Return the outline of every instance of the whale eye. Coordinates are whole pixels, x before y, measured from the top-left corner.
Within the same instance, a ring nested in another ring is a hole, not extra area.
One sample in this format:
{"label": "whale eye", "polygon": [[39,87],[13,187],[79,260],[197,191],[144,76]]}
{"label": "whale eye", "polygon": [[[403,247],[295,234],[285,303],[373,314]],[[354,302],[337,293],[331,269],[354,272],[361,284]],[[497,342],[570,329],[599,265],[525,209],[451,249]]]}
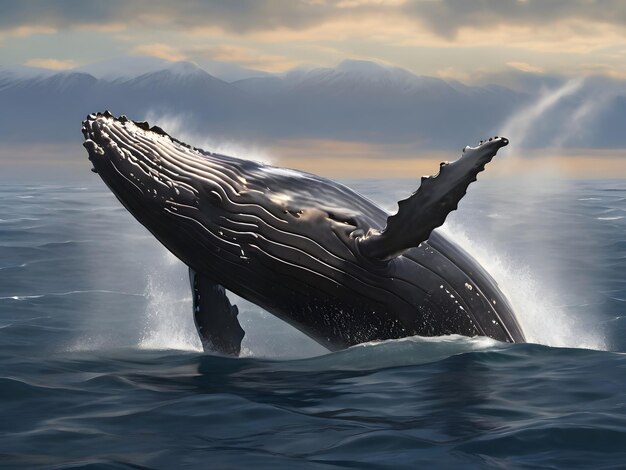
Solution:
{"label": "whale eye", "polygon": [[327,211],[327,218],[334,221],[345,225],[349,225],[354,227],[358,227],[358,223],[355,218],[352,214],[346,214],[334,211]]}

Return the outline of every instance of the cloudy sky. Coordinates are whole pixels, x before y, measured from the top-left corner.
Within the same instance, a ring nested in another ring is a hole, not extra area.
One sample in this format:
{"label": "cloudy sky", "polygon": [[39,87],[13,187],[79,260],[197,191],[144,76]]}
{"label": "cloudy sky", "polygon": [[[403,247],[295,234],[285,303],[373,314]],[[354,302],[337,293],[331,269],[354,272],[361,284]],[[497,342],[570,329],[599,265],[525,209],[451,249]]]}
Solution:
{"label": "cloudy sky", "polygon": [[148,55],[173,60],[219,60],[269,72],[280,72],[299,65],[333,65],[346,58],[366,59],[401,66],[415,73],[469,81],[484,75],[513,69],[566,75],[599,74],[626,79],[626,3],[622,0],[241,0],[215,1],[112,0],[102,1],[65,0],[0,0],[0,65],[22,64],[62,69],[123,55]]}
{"label": "cloudy sky", "polygon": [[[626,0],[189,0],[182,2],[159,0],[0,0],[0,67],[23,65],[62,70],[122,57],[149,56],[172,61],[187,60],[201,64],[218,63],[278,74],[299,66],[334,66],[346,59],[361,59],[402,67],[418,75],[427,75],[470,83],[498,83],[510,87],[510,76],[527,71],[536,76],[560,76],[561,83],[594,75],[595,84],[568,119],[579,126],[569,125],[569,133],[578,133],[584,123],[580,118],[601,114],[603,106],[621,110],[626,80]],[[412,148],[397,152],[368,143],[335,141],[318,145],[287,141],[272,149],[263,148],[261,153],[272,153],[274,162],[332,175],[354,172],[351,154],[369,155],[368,165],[380,164],[375,155],[387,154],[385,169],[404,169],[411,155],[417,156],[415,173],[428,173],[427,166],[442,156],[420,153]],[[554,156],[574,175],[626,176],[622,145],[585,146],[580,155],[563,159],[559,149]],[[17,149],[0,143],[0,159],[17,163]],[[617,112],[610,111],[600,126],[614,126],[605,133],[613,137]],[[597,77],[610,79],[613,88],[605,94]],[[541,97],[541,86],[531,82],[531,92],[550,103],[550,97]],[[379,174],[384,168],[368,168],[366,173]],[[536,110],[535,120],[541,119],[541,105]],[[40,154],[29,149],[21,154]],[[314,149],[302,155],[301,148]],[[529,168],[527,159],[519,167]],[[64,147],[57,155],[68,154]],[[399,164],[389,164],[396,157]],[[521,129],[517,122],[514,131]]]}

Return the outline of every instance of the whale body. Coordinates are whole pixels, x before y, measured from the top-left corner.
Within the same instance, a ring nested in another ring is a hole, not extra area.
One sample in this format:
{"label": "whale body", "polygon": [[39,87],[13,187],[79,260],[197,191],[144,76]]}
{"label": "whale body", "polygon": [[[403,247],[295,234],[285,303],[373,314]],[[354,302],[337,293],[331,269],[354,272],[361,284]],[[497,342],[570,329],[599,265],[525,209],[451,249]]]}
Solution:
{"label": "whale body", "polygon": [[84,143],[94,170],[131,214],[189,268],[195,322],[205,350],[238,356],[244,333],[237,319],[238,308],[230,303],[226,291],[235,293],[290,324],[331,351],[364,342],[411,336],[482,335],[506,342],[524,342],[524,336],[511,307],[491,276],[468,254],[436,229],[456,206],[475,177],[508,141],[501,137],[492,138],[474,147],[466,147],[458,161],[441,164],[438,175],[423,179],[418,190],[400,203],[398,213],[391,216],[372,202],[343,185],[315,175],[221,155],[187,145],[158,128],[106,112],[89,115],[83,124]]}

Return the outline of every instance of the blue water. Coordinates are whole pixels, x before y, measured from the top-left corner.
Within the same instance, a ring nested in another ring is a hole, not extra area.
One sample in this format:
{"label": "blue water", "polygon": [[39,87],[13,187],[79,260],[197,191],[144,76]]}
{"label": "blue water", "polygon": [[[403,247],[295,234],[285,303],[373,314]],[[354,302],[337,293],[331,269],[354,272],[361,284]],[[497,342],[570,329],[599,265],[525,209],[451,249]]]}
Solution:
{"label": "blue water", "polygon": [[[93,175],[84,185],[0,185],[0,466],[7,468],[394,468],[626,468],[626,181],[577,181],[542,179],[495,180],[487,178],[475,185],[444,228],[492,273],[512,302],[531,344],[507,345],[483,338],[414,338],[360,346],[332,354],[250,304],[239,301],[245,334],[243,359],[222,358],[200,353],[191,318],[191,299],[184,268],[135,221]],[[414,181],[349,181],[349,185],[390,209],[416,187]]]}

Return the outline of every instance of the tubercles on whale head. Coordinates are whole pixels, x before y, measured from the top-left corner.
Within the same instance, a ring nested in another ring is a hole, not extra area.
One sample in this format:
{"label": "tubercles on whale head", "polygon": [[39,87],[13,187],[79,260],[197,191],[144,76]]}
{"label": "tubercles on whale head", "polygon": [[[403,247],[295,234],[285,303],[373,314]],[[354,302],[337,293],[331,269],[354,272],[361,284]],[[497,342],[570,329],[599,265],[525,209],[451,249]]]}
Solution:
{"label": "tubercles on whale head", "polygon": [[109,112],[90,114],[83,123],[82,131],[85,138],[84,146],[88,152],[94,171],[100,175],[103,180],[124,204],[134,198],[142,199],[143,204],[152,202],[163,204],[169,201],[186,199],[185,203],[191,203],[194,190],[185,183],[177,166],[183,164],[173,157],[168,165],[158,149],[159,139],[165,139],[165,133],[153,132],[147,124],[130,121],[124,116],[116,118]]}
{"label": "tubercles on whale head", "polygon": [[215,161],[211,161],[211,154],[189,146],[172,138],[158,127],[150,127],[147,122],[134,122],[123,116],[117,119],[109,112],[90,114],[83,123],[82,131],[85,138],[84,146],[88,152],[93,168],[129,212],[176,255],[189,265],[194,253],[192,249],[175,242],[181,223],[188,225],[187,231],[211,232],[214,228],[215,212],[226,198],[229,183],[224,176],[225,170]]}

